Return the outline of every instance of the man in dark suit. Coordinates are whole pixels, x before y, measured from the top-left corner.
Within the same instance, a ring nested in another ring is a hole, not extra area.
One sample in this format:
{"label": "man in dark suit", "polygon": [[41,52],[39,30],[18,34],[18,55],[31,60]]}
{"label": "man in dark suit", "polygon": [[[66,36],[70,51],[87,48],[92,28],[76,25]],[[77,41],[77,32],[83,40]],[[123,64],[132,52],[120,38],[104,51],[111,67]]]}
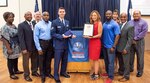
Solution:
{"label": "man in dark suit", "polygon": [[125,13],[121,13],[120,17],[121,21],[121,25],[122,24],[120,28],[121,30],[120,38],[117,45],[117,53],[119,61],[119,68],[123,70],[119,71],[119,72],[123,73],[123,77],[120,79],[118,80],[122,82],[129,80],[130,72],[130,66],[129,68],[130,64],[129,66],[130,60],[130,50],[132,43],[134,32],[134,27],[130,25],[127,21],[127,14]]}
{"label": "man in dark suit", "polygon": [[39,74],[37,72],[37,56],[38,54],[36,49],[35,46],[33,38],[33,25],[31,21],[32,19],[32,13],[28,11],[29,12],[26,12],[24,16],[25,20],[25,21],[19,24],[18,27],[18,34],[20,45],[22,51],[23,59],[23,63],[24,75],[24,79],[27,81],[32,81],[32,79],[30,77],[29,63],[29,59],[31,56],[31,66],[32,74],[33,76],[37,76],[38,78]]}
{"label": "man in dark suit", "polygon": [[73,38],[76,36],[72,35],[64,35],[66,31],[67,32],[69,29],[69,21],[65,20],[64,18],[66,13],[64,8],[62,7],[61,6],[58,10],[58,12],[59,18],[55,19],[52,23],[52,27],[51,29],[53,38],[53,42],[55,51],[54,60],[54,78],[56,82],[56,83],[60,83],[59,74],[58,75],[60,60],[61,62],[61,68],[60,75],[66,77],[66,78],[70,78],[70,77],[66,72],[68,57],[68,40],[71,36]]}

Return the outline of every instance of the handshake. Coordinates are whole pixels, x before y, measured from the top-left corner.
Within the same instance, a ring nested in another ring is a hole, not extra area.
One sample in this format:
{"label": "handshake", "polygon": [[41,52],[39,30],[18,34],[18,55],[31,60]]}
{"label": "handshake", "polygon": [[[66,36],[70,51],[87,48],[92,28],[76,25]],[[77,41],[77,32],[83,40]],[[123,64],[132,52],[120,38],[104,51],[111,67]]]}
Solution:
{"label": "handshake", "polygon": [[69,37],[73,38],[76,38],[75,34],[74,36],[71,30],[68,30],[68,31],[63,34],[62,33],[63,38],[71,38]]}

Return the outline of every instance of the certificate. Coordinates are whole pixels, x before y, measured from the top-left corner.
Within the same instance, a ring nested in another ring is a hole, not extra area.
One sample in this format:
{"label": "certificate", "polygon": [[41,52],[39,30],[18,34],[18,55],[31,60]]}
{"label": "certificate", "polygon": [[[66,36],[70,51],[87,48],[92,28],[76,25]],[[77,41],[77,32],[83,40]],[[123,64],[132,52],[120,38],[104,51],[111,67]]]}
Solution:
{"label": "certificate", "polygon": [[9,1],[5,0],[0,0],[0,7],[7,7],[8,3],[7,2]]}
{"label": "certificate", "polygon": [[94,29],[93,24],[84,24],[84,28],[83,33],[84,36],[93,36],[93,27]]}

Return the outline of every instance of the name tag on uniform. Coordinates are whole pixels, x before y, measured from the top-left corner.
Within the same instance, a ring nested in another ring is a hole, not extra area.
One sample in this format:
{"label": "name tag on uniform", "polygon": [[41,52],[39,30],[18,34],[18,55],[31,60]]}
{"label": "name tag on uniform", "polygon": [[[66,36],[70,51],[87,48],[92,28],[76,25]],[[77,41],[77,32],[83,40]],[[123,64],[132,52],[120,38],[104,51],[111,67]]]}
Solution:
{"label": "name tag on uniform", "polygon": [[67,27],[69,27],[68,23],[66,26]]}
{"label": "name tag on uniform", "polygon": [[51,30],[55,29],[53,28],[55,27],[51,27]]}
{"label": "name tag on uniform", "polygon": [[61,26],[57,26],[57,28],[61,28]]}

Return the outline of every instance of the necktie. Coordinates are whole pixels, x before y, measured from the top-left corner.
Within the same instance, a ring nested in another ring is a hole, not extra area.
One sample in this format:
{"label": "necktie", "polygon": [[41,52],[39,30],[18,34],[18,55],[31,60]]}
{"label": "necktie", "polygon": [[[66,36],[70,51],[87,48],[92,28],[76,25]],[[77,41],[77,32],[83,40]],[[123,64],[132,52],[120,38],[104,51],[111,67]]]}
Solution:
{"label": "necktie", "polygon": [[31,21],[29,24],[31,29],[33,30],[33,27]]}
{"label": "necktie", "polygon": [[62,20],[62,22],[65,26],[64,20]]}

